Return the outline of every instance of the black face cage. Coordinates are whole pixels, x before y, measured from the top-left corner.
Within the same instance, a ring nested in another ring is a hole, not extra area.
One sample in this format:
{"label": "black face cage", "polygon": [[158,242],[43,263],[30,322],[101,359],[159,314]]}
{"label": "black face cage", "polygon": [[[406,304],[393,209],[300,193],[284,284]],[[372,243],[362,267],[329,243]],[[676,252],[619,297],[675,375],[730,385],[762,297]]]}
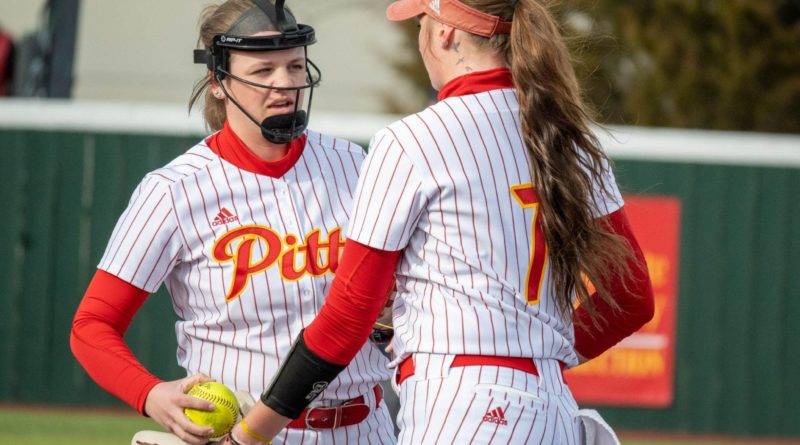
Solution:
{"label": "black face cage", "polygon": [[[281,34],[266,36],[242,36],[219,34],[214,37],[211,49],[194,49],[194,63],[205,64],[213,74],[227,98],[261,129],[263,136],[270,142],[281,144],[287,143],[301,135],[306,129],[310,113],[314,87],[321,82],[321,71],[307,56],[307,47],[316,42],[314,29],[310,26],[296,23],[292,20],[288,20],[283,7],[285,0],[276,0],[274,10],[268,0],[254,0],[255,4],[271,19],[272,23],[277,23]],[[229,70],[229,50],[250,51],[274,51],[303,47],[306,63],[306,83],[300,86],[282,87],[263,85],[233,75]],[[226,77],[255,87],[273,90],[296,91],[294,113],[269,117],[260,123],[249,113],[229,94],[221,81]],[[300,91],[309,88],[308,112],[301,110],[299,101]]]}

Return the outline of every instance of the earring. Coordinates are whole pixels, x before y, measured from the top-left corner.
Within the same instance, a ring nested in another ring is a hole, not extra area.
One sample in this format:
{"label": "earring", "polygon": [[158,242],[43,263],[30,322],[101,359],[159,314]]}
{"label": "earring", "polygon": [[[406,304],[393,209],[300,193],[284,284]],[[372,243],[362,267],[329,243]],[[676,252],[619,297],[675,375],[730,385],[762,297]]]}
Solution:
{"label": "earring", "polygon": [[218,91],[213,93],[214,97],[219,99],[222,98],[222,94]]}

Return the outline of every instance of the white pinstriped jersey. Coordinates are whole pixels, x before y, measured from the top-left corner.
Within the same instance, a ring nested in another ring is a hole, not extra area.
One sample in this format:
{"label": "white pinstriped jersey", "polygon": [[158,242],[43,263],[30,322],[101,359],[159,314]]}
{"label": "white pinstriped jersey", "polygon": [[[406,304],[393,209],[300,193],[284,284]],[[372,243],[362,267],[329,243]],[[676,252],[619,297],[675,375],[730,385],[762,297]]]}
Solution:
{"label": "white pinstriped jersey", "polygon": [[[243,170],[219,158],[203,141],[161,169],[149,173],[137,188],[114,231],[99,268],[151,293],[165,283],[179,319],[176,325],[178,362],[190,374],[201,372],[233,388],[249,391],[258,397],[271,380],[301,329],[314,319],[328,292],[343,244],[359,168],[364,158],[363,150],[354,144],[308,131],[306,145],[297,163],[282,177],[274,178]],[[389,377],[384,355],[368,341],[344,372],[322,394],[320,399],[345,400],[370,392],[376,383]]]}
{"label": "white pinstriped jersey", "polygon": [[[541,227],[535,224],[537,205],[520,128],[518,103],[514,89],[500,89],[474,94],[447,98],[421,112],[394,123],[374,135],[359,181],[348,238],[382,250],[404,250],[396,271],[399,288],[394,307],[395,347],[398,361],[410,353],[465,354],[556,359],[570,365],[576,364],[572,323],[559,317],[549,284],[549,265]],[[610,213],[623,205],[612,172],[606,167],[605,179],[609,196],[602,193],[598,183],[594,195],[596,217]]]}

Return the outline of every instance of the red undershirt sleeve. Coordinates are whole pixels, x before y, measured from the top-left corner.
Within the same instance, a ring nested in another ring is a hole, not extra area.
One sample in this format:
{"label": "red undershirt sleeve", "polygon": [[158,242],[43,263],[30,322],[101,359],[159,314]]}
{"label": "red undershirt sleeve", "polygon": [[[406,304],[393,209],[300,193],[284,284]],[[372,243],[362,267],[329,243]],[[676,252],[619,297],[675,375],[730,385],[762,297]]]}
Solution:
{"label": "red undershirt sleeve", "polygon": [[402,251],[386,251],[369,247],[352,240],[348,240],[326,301],[315,320],[304,331],[304,339],[306,346],[323,359],[336,364],[345,365],[349,363],[366,341],[374,324],[385,304],[387,298],[395,283],[394,272]]}
{"label": "red undershirt sleeve", "polygon": [[591,296],[596,310],[605,320],[600,330],[593,327],[589,313],[584,308],[578,307],[572,316],[575,323],[575,349],[579,354],[588,359],[596,357],[636,331],[653,318],[654,310],[654,296],[644,256],[634,236],[628,220],[622,208],[604,217],[604,223],[615,233],[625,238],[631,247],[634,256],[628,262],[631,273],[628,277],[614,277],[606,286],[620,308],[619,312],[602,301],[596,293]]}
{"label": "red undershirt sleeve", "polygon": [[102,270],[98,270],[89,285],[74,317],[70,339],[71,350],[77,359],[96,383],[143,414],[146,397],[153,386],[162,381],[147,371],[135,357],[123,338],[134,316],[149,295],[146,291],[139,289],[115,276]]}

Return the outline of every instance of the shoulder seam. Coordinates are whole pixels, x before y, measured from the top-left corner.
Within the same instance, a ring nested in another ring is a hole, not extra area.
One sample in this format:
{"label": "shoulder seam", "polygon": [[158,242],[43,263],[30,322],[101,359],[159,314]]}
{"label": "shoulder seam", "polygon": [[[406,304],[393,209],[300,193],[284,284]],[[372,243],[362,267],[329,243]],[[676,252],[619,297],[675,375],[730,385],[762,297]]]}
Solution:
{"label": "shoulder seam", "polygon": [[[364,148],[360,145],[350,140],[324,134],[309,130],[307,133],[307,143],[315,145],[325,150],[331,150],[347,152],[357,154],[364,154],[365,152]],[[334,142],[342,142],[340,144]],[[330,141],[330,144],[325,142]]]}
{"label": "shoulder seam", "polygon": [[[187,178],[193,177],[206,166],[217,159],[211,158],[207,159],[199,154],[189,153],[198,146],[208,147],[204,145],[198,144],[174,159],[167,164],[146,174],[144,178],[152,179],[158,182],[167,183],[171,185],[185,180]],[[204,158],[205,161],[194,164],[183,163],[172,165],[173,162],[185,156],[192,156]],[[179,172],[175,170],[177,166],[188,167],[194,169],[188,172]],[[169,177],[163,174],[164,171],[168,172],[174,177]]]}

